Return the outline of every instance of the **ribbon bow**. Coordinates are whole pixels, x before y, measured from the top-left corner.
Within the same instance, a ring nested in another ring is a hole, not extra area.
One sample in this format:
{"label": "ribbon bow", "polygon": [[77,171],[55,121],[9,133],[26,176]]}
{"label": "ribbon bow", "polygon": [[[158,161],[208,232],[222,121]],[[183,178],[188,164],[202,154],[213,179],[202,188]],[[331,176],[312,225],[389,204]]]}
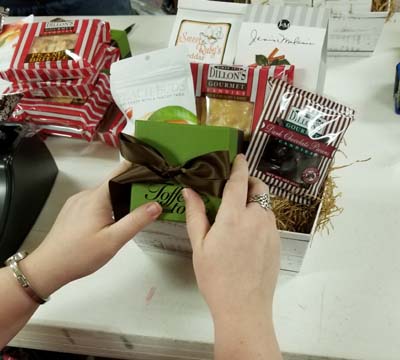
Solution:
{"label": "ribbon bow", "polygon": [[145,183],[160,184],[168,182],[178,183],[184,186],[190,187],[198,192],[207,194],[212,196],[221,197],[224,186],[230,175],[230,160],[228,151],[215,151],[194,158],[179,166],[174,166],[170,165],[161,153],[151,146],[131,136],[124,134],[120,134],[121,153],[124,158],[132,163],[132,166],[125,172],[112,179],[109,183],[110,194],[116,221],[126,215],[129,211],[130,185],[136,183]]}

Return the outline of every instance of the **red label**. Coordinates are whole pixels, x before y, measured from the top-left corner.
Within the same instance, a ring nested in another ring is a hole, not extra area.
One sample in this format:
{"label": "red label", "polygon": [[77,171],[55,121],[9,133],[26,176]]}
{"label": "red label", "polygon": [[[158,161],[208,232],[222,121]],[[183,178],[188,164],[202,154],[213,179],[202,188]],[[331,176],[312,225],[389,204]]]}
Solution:
{"label": "red label", "polygon": [[319,141],[314,140],[308,137],[270,122],[265,121],[261,129],[264,132],[270,135],[283,140],[291,143],[306,149],[324,157],[331,158],[336,148],[330,145],[327,145]]}

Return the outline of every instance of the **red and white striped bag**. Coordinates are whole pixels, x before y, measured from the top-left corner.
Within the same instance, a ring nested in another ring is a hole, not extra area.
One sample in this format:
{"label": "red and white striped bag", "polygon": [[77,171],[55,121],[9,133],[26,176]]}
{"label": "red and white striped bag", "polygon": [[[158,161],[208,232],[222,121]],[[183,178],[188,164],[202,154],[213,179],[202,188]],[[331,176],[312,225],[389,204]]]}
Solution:
{"label": "red and white striped bag", "polygon": [[1,78],[14,82],[38,82],[63,79],[83,78],[92,76],[99,70],[96,66],[96,57],[103,44],[110,44],[110,28],[109,23],[96,19],[83,19],[79,20],[69,20],[27,23],[23,26],[9,69],[0,73]]}
{"label": "red and white striped bag", "polygon": [[92,140],[96,132],[96,130],[112,100],[110,89],[110,83],[108,74],[100,74],[94,90],[90,97],[82,104],[77,104],[73,102],[67,103],[62,103],[58,102],[53,99],[22,98],[15,110],[10,120],[18,122],[24,121],[32,123],[36,125],[45,133],[55,135],[61,135]]}
{"label": "red and white striped bag", "polygon": [[104,143],[113,147],[118,148],[119,146],[119,135],[125,127],[127,121],[124,115],[113,102],[108,109],[97,131],[97,135],[98,139]]}
{"label": "red and white striped bag", "polygon": [[57,80],[41,82],[22,82],[14,83],[3,93],[7,94],[22,93],[27,97],[70,97],[84,99],[88,97],[94,89],[99,74],[101,70],[109,70],[112,63],[118,61],[120,54],[119,49],[105,45],[104,45],[98,55],[96,61],[97,72],[92,76],[80,79]]}
{"label": "red and white striped bag", "polygon": [[245,140],[249,139],[251,134],[256,128],[266,100],[266,91],[269,78],[281,79],[293,84],[295,66],[291,65],[265,66],[214,65],[206,64],[192,63],[191,66],[196,97],[197,111],[197,115],[202,124],[209,125],[235,127],[244,130]]}

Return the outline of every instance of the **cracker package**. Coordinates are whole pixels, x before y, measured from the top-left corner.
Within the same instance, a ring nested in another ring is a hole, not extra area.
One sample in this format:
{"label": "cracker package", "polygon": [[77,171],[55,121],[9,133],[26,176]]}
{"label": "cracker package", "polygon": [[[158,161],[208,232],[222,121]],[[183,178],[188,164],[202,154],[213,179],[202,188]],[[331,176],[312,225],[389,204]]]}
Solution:
{"label": "cracker package", "polygon": [[264,5],[252,5],[248,7],[245,19],[241,27],[238,39],[238,45],[235,60],[235,64],[246,65],[256,64],[261,65],[281,65],[294,64],[296,68],[296,78],[294,84],[322,94],[325,79],[327,48],[327,29],[329,16],[327,10],[323,7],[280,6]]}
{"label": "cracker package", "polygon": [[222,3],[203,0],[180,0],[178,4],[178,11],[170,39],[169,47],[183,44],[189,47],[189,59],[193,62],[217,64],[233,64],[236,49],[238,32],[246,10],[246,4]]}
{"label": "cracker package", "polygon": [[8,70],[14,53],[17,45],[19,41],[24,24],[31,23],[33,22],[33,16],[29,16],[29,17],[17,22],[4,25],[1,33],[0,34],[0,77],[7,79],[4,75],[4,72]]}
{"label": "cracker package", "polygon": [[108,145],[113,147],[118,148],[120,143],[119,140],[119,135],[126,126],[126,119],[124,115],[118,108],[115,103],[111,103],[104,116],[97,130],[97,138],[104,143]]}
{"label": "cracker package", "polygon": [[266,100],[266,91],[268,78],[278,78],[292,83],[294,75],[294,66],[267,66],[263,67],[259,66],[255,67],[200,64],[192,63],[191,66],[195,87],[197,106],[197,113],[201,124],[205,125],[222,126],[238,128],[244,132],[244,139],[249,140],[251,133],[255,130]]}
{"label": "cracker package", "polygon": [[326,98],[295,87],[281,80],[271,79],[268,90],[269,95],[255,133],[251,140],[247,153],[249,164],[250,174],[262,180],[270,186],[271,193],[301,204],[307,204],[319,195],[323,187],[331,164],[346,131],[355,116],[354,110]]}
{"label": "cracker package", "polygon": [[134,125],[136,120],[145,120],[173,122],[179,122],[189,124],[197,124],[196,110],[192,76],[186,47],[181,46],[156,51],[128,58],[112,64],[111,69],[111,88],[113,99],[127,119],[127,125],[124,132],[130,135],[134,134]]}
{"label": "cracker package", "polygon": [[38,126],[44,133],[85,139],[89,141],[92,140],[97,128],[112,100],[109,88],[109,76],[105,74],[100,74],[94,92],[85,100],[77,100],[71,97],[40,99],[23,97],[17,106],[11,118],[12,121],[20,121],[32,123]]}
{"label": "cracker package", "polygon": [[119,58],[119,50],[113,47],[105,46],[99,51],[99,53],[96,73],[91,76],[79,79],[73,79],[53,80],[34,82],[16,82],[11,84],[5,92],[9,94],[16,93],[23,93],[27,97],[68,97],[81,99],[85,99],[90,96],[94,89],[100,72],[100,70],[109,70],[112,63],[117,61]]}
{"label": "cracker package", "polygon": [[103,45],[110,43],[110,28],[108,23],[97,19],[82,19],[80,20],[59,20],[47,22],[37,22],[24,24],[20,32],[19,38],[11,57],[5,58],[4,62],[9,64],[2,68],[0,76],[10,81],[42,81],[88,77],[99,71],[96,65],[99,61],[98,54]]}

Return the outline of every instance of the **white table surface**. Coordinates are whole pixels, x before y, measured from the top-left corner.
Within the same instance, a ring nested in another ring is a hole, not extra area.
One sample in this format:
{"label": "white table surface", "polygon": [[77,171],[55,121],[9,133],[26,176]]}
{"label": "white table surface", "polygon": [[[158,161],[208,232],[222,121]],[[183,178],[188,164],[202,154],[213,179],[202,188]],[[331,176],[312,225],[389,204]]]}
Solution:
{"label": "white table surface", "polygon": [[[371,157],[370,161],[337,171],[339,191],[343,193],[339,203],[345,211],[332,221],[334,230],[317,234],[306,256],[300,276],[280,278],[276,294],[274,316],[282,352],[370,360],[400,359],[400,238],[398,231],[400,220],[400,116],[394,115],[392,96],[395,64],[400,61],[400,16],[387,23],[375,54],[368,58],[330,59],[326,83],[326,94],[357,109],[358,117],[346,136],[347,146],[343,148],[347,158],[339,154],[336,163],[340,165]],[[206,306],[197,289],[191,263],[187,259],[169,255],[143,253],[132,241],[105,267],[92,276],[70,284],[56,293],[48,304],[42,306],[11,344],[29,347],[140,359],[212,359],[213,324]],[[57,181],[44,209],[25,244],[28,249],[34,248],[48,231],[57,213],[69,195],[100,182],[118,161],[117,152],[101,144],[90,144],[53,138],[46,141],[60,169]],[[139,24],[130,37],[135,54],[166,46],[173,17],[109,17],[114,28],[122,28],[133,22]]]}

